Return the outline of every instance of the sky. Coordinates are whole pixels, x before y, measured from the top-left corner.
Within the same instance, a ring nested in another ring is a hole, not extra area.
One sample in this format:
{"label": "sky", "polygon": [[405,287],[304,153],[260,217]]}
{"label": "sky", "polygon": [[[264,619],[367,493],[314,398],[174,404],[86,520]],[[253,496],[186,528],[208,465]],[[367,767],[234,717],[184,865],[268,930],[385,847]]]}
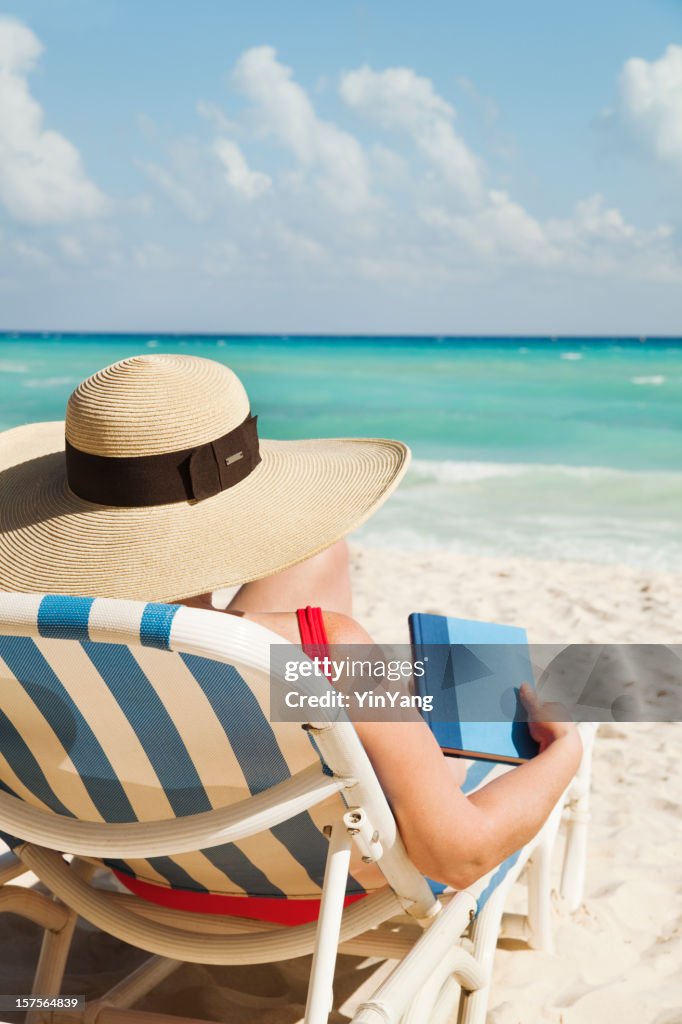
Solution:
{"label": "sky", "polygon": [[0,330],[33,330],[314,333],[530,334],[682,334],[682,8],[678,0],[576,0],[571,5],[534,0],[439,0],[251,1],[198,0],[193,6],[173,0],[0,0]]}

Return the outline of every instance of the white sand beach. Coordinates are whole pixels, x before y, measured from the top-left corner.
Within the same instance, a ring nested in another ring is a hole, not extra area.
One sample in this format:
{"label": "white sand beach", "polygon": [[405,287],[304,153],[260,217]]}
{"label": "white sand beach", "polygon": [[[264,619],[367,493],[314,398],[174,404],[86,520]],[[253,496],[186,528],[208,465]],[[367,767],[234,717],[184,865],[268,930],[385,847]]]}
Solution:
{"label": "white sand beach", "polygon": [[[682,916],[679,897],[682,890],[679,765],[682,754],[682,723],[603,725],[596,744],[593,806],[585,903],[574,915],[556,897],[556,953],[552,955],[522,948],[498,950],[489,1013],[490,1024],[672,1024],[682,1023]],[[406,616],[415,609],[525,625],[533,642],[679,642],[682,632],[682,577],[622,567],[464,557],[439,553],[405,554],[353,547],[353,573],[356,598],[355,614],[378,641],[407,642]],[[143,1003],[145,1008],[240,1024],[293,1024],[302,1018],[309,962],[304,959],[265,969],[182,967]],[[96,996],[144,956],[85,925],[79,929],[64,991]],[[38,931],[31,923],[0,915],[0,992],[28,992],[38,946]],[[349,996],[374,968],[346,956],[338,962],[335,1023],[348,1019]],[[271,1000],[269,1007],[256,1008],[246,995],[237,1002],[230,989],[240,988]]]}

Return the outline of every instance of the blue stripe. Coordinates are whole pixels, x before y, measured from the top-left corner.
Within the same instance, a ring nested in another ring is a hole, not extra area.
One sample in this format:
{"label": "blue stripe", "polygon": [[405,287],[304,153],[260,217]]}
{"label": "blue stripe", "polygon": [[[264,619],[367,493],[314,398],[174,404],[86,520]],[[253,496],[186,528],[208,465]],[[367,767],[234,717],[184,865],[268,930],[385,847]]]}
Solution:
{"label": "blue stripe", "polygon": [[37,617],[37,626],[40,636],[48,638],[67,639],[82,641],[89,639],[88,626],[89,615],[94,599],[83,597],[72,597],[56,595],[47,595],[42,600],[39,607]]}
{"label": "blue stripe", "polygon": [[145,606],[140,625],[140,641],[143,646],[153,647],[165,650],[170,650],[170,633],[173,620],[179,609],[178,605],[171,605],[150,603]]}
{"label": "blue stripe", "polygon": [[464,781],[461,788],[463,793],[468,793],[475,789],[483,780],[496,766],[495,762],[480,761],[476,761],[468,770]]}
{"label": "blue stripe", "polygon": [[[90,643],[83,646],[103,680],[110,690],[137,736],[150,761],[175,814],[180,817],[213,809],[203,784],[175,724],[148,678],[128,648],[122,645]],[[250,893],[255,888],[261,894],[284,895],[236,846],[230,844],[203,852],[209,861],[225,873],[239,887]],[[175,887],[201,891],[201,887],[169,858],[154,858],[149,861]]]}
{"label": "blue stripe", "polygon": [[487,901],[506,876],[518,859],[521,851],[519,850],[503,861],[492,876],[486,887],[478,897],[476,913],[477,915],[481,912]]}
{"label": "blue stripe", "polygon": [[248,894],[254,896],[263,896],[275,898],[286,898],[286,894],[269,879],[267,875],[258,868],[236,844],[227,844],[200,851],[216,868],[222,871],[234,882]]}
{"label": "blue stripe", "polygon": [[319,747],[312,733],[308,730],[306,734],[314,750],[320,761],[323,774],[329,777],[333,777],[334,773],[333,771],[324,759],[319,749]]}
{"label": "blue stripe", "polygon": [[[28,745],[2,710],[0,710],[0,750],[17,777],[29,791],[54,812],[70,817],[74,817],[71,811],[65,806],[54,792]],[[0,782],[0,787],[11,793],[11,790]]]}
{"label": "blue stripe", "polygon": [[[147,858],[148,862],[169,884],[173,888],[208,893],[208,889],[198,883],[168,856],[158,856],[160,857]],[[103,860],[107,866],[133,878],[139,877],[125,860],[111,858]],[[158,884],[155,880],[152,884]]]}
{"label": "blue stripe", "polygon": [[[3,842],[12,850],[17,846],[21,845],[25,841],[20,838],[12,836],[5,832],[0,830],[0,841]],[[0,780],[0,790],[18,799],[21,799],[15,791],[10,788],[7,784]]]}
{"label": "blue stripe", "polygon": [[113,696],[134,731],[151,763],[175,815],[183,816],[209,810],[211,806],[194,764],[172,719],[146,675],[127,646],[116,644],[90,642],[82,646]]}
{"label": "blue stripe", "polygon": [[[287,764],[278,745],[273,731],[250,688],[234,667],[194,655],[182,654],[182,659],[201,687],[225,732],[245,777],[250,793],[254,795],[291,777]],[[322,887],[328,844],[306,811],[270,830],[301,865],[315,884]],[[364,893],[364,888],[350,875],[347,890],[352,893]]]}
{"label": "blue stripe", "polygon": [[136,821],[136,816],[121,783],[95,735],[76,704],[34,642],[29,638],[0,636],[0,655],[65,748],[94,804],[105,821],[115,822]]}
{"label": "blue stripe", "polygon": [[426,876],[424,876],[434,896],[439,896],[447,889],[447,885],[443,883],[438,883],[431,879]]}

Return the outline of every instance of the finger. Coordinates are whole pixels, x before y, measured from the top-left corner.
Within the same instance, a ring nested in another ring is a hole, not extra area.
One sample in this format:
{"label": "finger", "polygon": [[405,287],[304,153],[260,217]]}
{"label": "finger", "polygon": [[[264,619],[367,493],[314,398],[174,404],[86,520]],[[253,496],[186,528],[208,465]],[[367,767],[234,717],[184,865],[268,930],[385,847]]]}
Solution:
{"label": "finger", "polygon": [[523,703],[529,710],[533,709],[534,710],[538,709],[541,703],[534,689],[525,681],[520,688],[520,696]]}

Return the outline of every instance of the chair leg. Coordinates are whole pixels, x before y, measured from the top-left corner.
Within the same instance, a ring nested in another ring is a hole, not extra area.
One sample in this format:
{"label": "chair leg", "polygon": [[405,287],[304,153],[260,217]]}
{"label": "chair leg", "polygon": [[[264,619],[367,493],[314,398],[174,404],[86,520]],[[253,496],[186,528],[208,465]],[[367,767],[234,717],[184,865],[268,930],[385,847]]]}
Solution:
{"label": "chair leg", "polygon": [[[68,956],[78,915],[75,911],[69,910],[65,922],[59,930],[52,931],[46,930],[44,936],[32,988],[32,995],[53,996],[59,995]],[[86,862],[74,859],[71,866],[72,870],[85,880],[89,879],[95,870],[95,866]],[[50,1018],[51,1011],[28,1011],[24,1024],[42,1024]],[[55,903],[61,904],[55,899]]]}
{"label": "chair leg", "polygon": [[438,996],[429,1024],[449,1024],[453,1019],[453,1014],[457,1010],[460,1000],[464,998],[466,994],[454,977],[449,977],[445,982]]}
{"label": "chair leg", "polygon": [[457,1024],[484,1024],[489,998],[493,964],[507,894],[505,886],[494,892],[474,922],[471,934],[473,956],[480,966],[486,982],[478,988],[470,991],[462,990],[458,1010]]}
{"label": "chair leg", "polygon": [[158,956],[152,956],[98,999],[88,1003],[83,1019],[83,1024],[94,1024],[101,1020],[106,1011],[114,1009],[128,1009],[182,965],[182,962]]}
{"label": "chair leg", "polygon": [[585,879],[589,814],[589,793],[579,799],[568,812],[566,841],[560,886],[560,893],[566,901],[568,910],[572,912],[578,909],[583,899]]}
{"label": "chair leg", "polygon": [[7,883],[20,876],[27,873],[27,869],[12,852],[8,851],[0,855],[0,885]]}
{"label": "chair leg", "polygon": [[346,887],[350,863],[352,836],[343,821],[337,821],[331,828],[320,909],[304,1020],[304,1024],[326,1024],[333,1004],[333,982]]}
{"label": "chair leg", "polygon": [[[456,944],[451,951],[440,961],[413,999],[407,1012],[401,1019],[401,1024],[422,1024],[426,1021],[433,1024],[446,1020],[449,1015],[450,1000],[456,1004],[460,987],[454,975],[462,956],[463,950]],[[448,998],[449,993],[448,1007],[444,1007],[444,1000]],[[452,991],[453,987],[456,992],[452,1001]]]}
{"label": "chair leg", "polygon": [[568,805],[566,818],[567,828],[560,886],[561,896],[566,900],[569,911],[576,911],[583,900],[587,851],[591,772],[593,746],[596,729],[593,725],[590,729],[580,730],[584,748],[580,767],[568,798]]}
{"label": "chair leg", "polygon": [[5,884],[0,887],[0,913],[13,913],[30,920],[49,932],[59,932],[67,923],[70,912],[69,908],[40,892],[17,885]]}
{"label": "chair leg", "polygon": [[553,836],[549,836],[535,847],[529,860],[527,869],[528,901],[529,944],[532,948],[552,953],[554,949],[552,929],[550,896],[551,890],[551,863],[554,844]]}
{"label": "chair leg", "polygon": [[461,892],[454,896],[449,905],[435,917],[422,937],[418,939],[413,950],[400,962],[384,984],[379,987],[371,999],[360,1005],[353,1019],[353,1024],[394,1024],[399,1021],[415,998],[415,991],[429,986],[436,967],[446,958],[452,958],[447,968],[457,979],[459,984],[468,990],[479,988],[486,980],[480,965],[468,951],[456,944],[468,924],[470,916],[475,907],[475,900],[468,892]]}

